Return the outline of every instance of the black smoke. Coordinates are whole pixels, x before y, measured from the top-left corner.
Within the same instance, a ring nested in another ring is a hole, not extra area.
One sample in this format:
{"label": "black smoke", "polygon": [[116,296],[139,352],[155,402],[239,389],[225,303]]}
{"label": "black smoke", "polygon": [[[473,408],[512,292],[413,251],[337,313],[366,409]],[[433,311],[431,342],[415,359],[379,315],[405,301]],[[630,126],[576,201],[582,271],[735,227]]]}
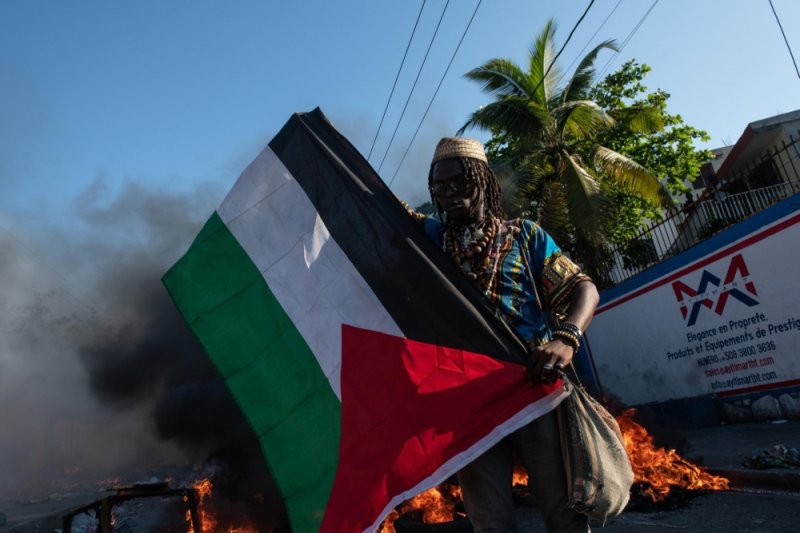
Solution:
{"label": "black smoke", "polygon": [[[223,196],[219,188],[207,185],[190,192],[156,190],[128,180],[117,192],[110,192],[99,178],[75,203],[76,222],[52,238],[46,254],[78,289],[81,304],[59,319],[72,324],[64,337],[70,352],[75,354],[85,372],[90,392],[103,409],[111,410],[117,419],[134,423],[153,434],[141,436],[169,442],[184,454],[174,470],[160,474],[185,481],[198,476],[211,475],[217,500],[226,499],[240,520],[242,512],[263,531],[286,529],[286,515],[259,448],[259,443],[217,371],[177,311],[160,279],[185,250]],[[164,457],[139,457],[136,465],[119,465],[121,481],[135,481],[136,476],[164,465]],[[44,295],[37,304],[46,309],[55,308],[53,297]],[[98,449],[109,443],[97,442]]]}

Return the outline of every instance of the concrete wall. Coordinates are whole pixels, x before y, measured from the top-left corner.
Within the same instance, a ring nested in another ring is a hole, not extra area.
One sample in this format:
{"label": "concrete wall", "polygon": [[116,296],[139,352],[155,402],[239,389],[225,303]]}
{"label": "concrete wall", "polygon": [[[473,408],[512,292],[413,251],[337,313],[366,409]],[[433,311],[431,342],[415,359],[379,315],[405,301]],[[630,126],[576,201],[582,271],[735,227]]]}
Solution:
{"label": "concrete wall", "polygon": [[719,416],[732,420],[795,417],[800,415],[800,294],[800,195],[795,195],[739,224],[602,294],[600,305],[587,336],[587,343],[597,380],[605,392],[613,394],[629,405],[681,405],[685,411],[689,400],[707,408],[716,404]]}

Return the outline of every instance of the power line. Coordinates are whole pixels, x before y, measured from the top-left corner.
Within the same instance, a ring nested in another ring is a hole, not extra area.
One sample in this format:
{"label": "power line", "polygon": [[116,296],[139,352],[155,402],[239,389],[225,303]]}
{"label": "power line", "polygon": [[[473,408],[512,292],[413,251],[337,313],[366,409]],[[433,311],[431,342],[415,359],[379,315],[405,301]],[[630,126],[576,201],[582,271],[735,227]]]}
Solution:
{"label": "power line", "polygon": [[639,20],[623,42],[618,50],[611,56],[597,75],[597,79],[601,79],[603,75],[613,61],[622,51],[642,25],[659,1],[660,0],[654,0],[653,4],[650,7]]}
{"label": "power line", "polygon": [[426,2],[426,0],[423,0],[413,28],[412,33],[409,39],[402,59],[395,78],[378,127],[368,154],[367,161],[370,158],[379,134],[398,81],[401,72],[416,31]]}
{"label": "power line", "polygon": [[769,1],[770,6],[778,24],[789,53],[798,76],[800,79],[800,69],[799,69],[788,40],[786,36],[781,23],[778,15],[774,7],[772,0]]}
{"label": "power line", "polygon": [[573,60],[566,68],[556,84],[560,83],[561,79],[567,74],[572,67],[580,58],[582,54],[590,44],[614,13],[621,4],[623,0],[618,0],[617,4],[613,8],[590,38],[588,39],[586,43]]}
{"label": "power line", "polygon": [[540,81],[531,93],[531,98],[537,92],[540,86],[544,83],[549,72],[569,42],[577,28],[583,20],[596,0],[591,0],[586,9],[573,27],[564,43],[546,70]]}
{"label": "power line", "polygon": [[642,25],[654,8],[658,4],[659,0],[654,0],[653,4],[650,7],[644,14],[628,35],[619,48],[607,61],[596,77],[597,80],[602,79],[602,77],[612,62],[622,51]]}
{"label": "power line", "polygon": [[422,71],[425,65],[426,61],[443,19],[446,11],[449,5],[450,0],[447,1],[440,17],[419,69],[416,77],[405,103],[399,119],[388,144],[378,169],[379,173],[385,161],[408,106]]}
{"label": "power line", "polygon": [[432,96],[411,140],[408,145],[389,183],[389,188],[394,181],[419,132],[424,121],[442,85],[444,80],[450,69],[455,57],[461,46],[483,0],[479,0],[460,39],[440,80],[435,91]]}

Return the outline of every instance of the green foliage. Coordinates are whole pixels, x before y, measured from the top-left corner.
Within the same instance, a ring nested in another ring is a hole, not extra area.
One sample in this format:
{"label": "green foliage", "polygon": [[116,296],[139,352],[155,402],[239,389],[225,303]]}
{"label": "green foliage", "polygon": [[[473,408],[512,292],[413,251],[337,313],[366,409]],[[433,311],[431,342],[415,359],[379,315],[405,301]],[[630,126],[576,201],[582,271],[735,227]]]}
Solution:
{"label": "green foliage", "polygon": [[705,223],[698,233],[698,240],[704,240],[720,232],[733,224],[735,221],[727,220],[723,218],[712,218]]}
{"label": "green foliage", "polygon": [[694,147],[695,141],[709,141],[707,132],[685,124],[681,116],[667,112],[668,93],[659,89],[649,93],[642,82],[651,68],[647,65],[630,60],[591,89],[590,97],[618,120],[615,127],[598,133],[597,142],[629,157],[661,178],[671,193],[677,195],[689,191],[683,181],[693,181],[699,174],[699,170],[703,163],[712,157],[710,150],[699,150]]}
{"label": "green foliage", "polygon": [[[698,177],[701,165],[713,156],[709,150],[699,150],[694,147],[695,141],[707,141],[709,137],[706,132],[684,123],[681,116],[670,114],[667,110],[669,94],[659,89],[650,93],[642,82],[651,68],[632,59],[591,89],[589,96],[618,120],[615,126],[598,134],[597,142],[626,155],[657,175],[673,195],[685,193],[688,189],[684,183]],[[615,184],[604,184],[612,197],[607,235],[621,252],[626,266],[643,267],[651,263],[652,259],[638,238],[644,224],[649,221],[654,222],[662,220],[662,210],[641,196]]]}
{"label": "green foliage", "polygon": [[553,57],[555,25],[549,21],[531,48],[528,72],[506,59],[493,59],[466,74],[468,78],[483,84],[483,89],[496,99],[472,114],[462,130],[472,125],[488,129],[493,133],[486,146],[488,155],[495,167],[504,169],[505,182],[516,184],[516,201],[505,202],[512,214],[528,216],[537,220],[574,256],[593,255],[585,262],[594,263],[596,277],[611,243],[620,250],[627,266],[645,266],[653,261],[649,249],[640,236],[645,223],[658,221],[675,206],[671,198],[689,190],[684,183],[697,177],[702,164],[712,157],[710,151],[696,149],[693,143],[710,139],[706,132],[684,123],[682,116],[667,111],[668,93],[659,89],[649,93],[643,82],[651,67],[631,60],[593,86],[593,62],[602,48],[616,49],[612,40],[601,43],[584,58],[575,72],[561,88],[557,86],[552,70],[545,81],[541,77],[546,69],[545,57]]}
{"label": "green foliage", "polygon": [[655,262],[658,258],[651,240],[649,236],[646,235],[641,237],[630,240],[618,249],[621,254],[623,262],[623,267],[627,269],[640,269],[646,267]]}
{"label": "green foliage", "polygon": [[608,223],[606,230],[609,241],[615,245],[622,246],[638,237],[642,230],[642,222],[646,220],[657,222],[663,219],[662,211],[646,200],[637,195],[626,191],[624,187],[606,184],[606,194],[610,197]]}
{"label": "green foliage", "polygon": [[[604,49],[617,50],[614,41],[601,42],[583,58],[574,72],[562,84],[558,64],[548,70],[555,53],[555,23],[548,21],[532,46],[524,69],[507,59],[492,59],[464,75],[480,85],[494,100],[472,113],[460,132],[470,127],[479,127],[493,132],[486,149],[495,166],[515,169],[506,175],[515,181],[519,199],[512,206],[518,213],[535,219],[599,281],[603,278],[609,258],[607,251],[610,205],[609,191],[619,190],[645,199],[652,205],[666,210],[674,206],[672,198],[653,173],[627,155],[601,143],[604,134],[614,130],[618,119],[600,103],[593,100],[591,89],[595,74],[594,61]],[[649,109],[630,106],[621,117],[628,128],[654,130],[661,127],[656,113]]]}

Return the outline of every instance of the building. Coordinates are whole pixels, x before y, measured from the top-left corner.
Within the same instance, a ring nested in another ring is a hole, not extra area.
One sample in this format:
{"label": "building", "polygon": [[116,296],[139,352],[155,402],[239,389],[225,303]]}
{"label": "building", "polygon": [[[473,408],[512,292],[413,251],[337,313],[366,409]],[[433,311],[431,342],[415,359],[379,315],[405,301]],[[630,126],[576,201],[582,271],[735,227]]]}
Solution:
{"label": "building", "polygon": [[644,229],[634,248],[641,253],[637,261],[631,261],[629,250],[614,252],[614,263],[609,277],[616,284],[697,244],[730,226],[755,214],[800,190],[800,109],[749,123],[735,144],[711,150],[716,157],[702,166],[699,176],[694,180],[686,203],[675,213],[663,220]]}
{"label": "building", "polygon": [[768,419],[800,418],[800,314],[797,307],[800,294],[796,270],[800,260],[800,129],[800,110],[749,123],[735,144],[714,150],[717,157],[705,164],[691,196],[678,212],[644,230],[638,240],[647,252],[642,264],[618,266],[622,252],[616,251],[618,263],[613,275],[615,285],[600,292],[602,297],[586,340],[586,367],[592,369],[595,384],[624,403],[642,408],[665,422],[687,425],[703,425],[717,422]]}

